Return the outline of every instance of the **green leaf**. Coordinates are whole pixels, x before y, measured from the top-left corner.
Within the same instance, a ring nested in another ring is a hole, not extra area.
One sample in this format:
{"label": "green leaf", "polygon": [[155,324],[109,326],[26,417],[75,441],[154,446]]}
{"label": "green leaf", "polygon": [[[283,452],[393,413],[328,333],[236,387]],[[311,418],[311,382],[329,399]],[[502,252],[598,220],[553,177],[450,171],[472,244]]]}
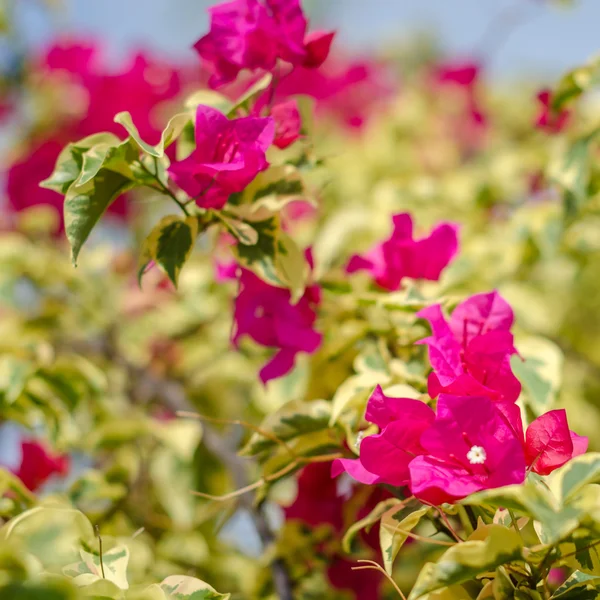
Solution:
{"label": "green leaf", "polygon": [[[280,440],[289,441],[296,437],[309,433],[325,430],[329,428],[330,408],[330,403],[323,400],[317,400],[311,402],[293,401],[286,404],[265,419],[260,426],[262,430]],[[278,445],[276,441],[259,433],[254,433],[240,453],[246,456],[254,456],[265,453]]]}
{"label": "green leaf", "polygon": [[411,507],[406,507],[398,511],[396,508],[392,508],[382,515],[379,533],[380,546],[384,562],[384,566],[387,573],[391,576],[393,568],[393,563],[399,551],[408,538],[407,532],[411,532],[419,523],[423,516],[427,514],[429,508],[425,507],[415,510]]}
{"label": "green leaf", "polygon": [[228,600],[231,594],[220,594],[213,588],[201,580],[186,576],[175,575],[167,578],[159,585],[168,595],[169,600]]}
{"label": "green leaf", "polygon": [[299,301],[303,294],[308,273],[308,266],[303,253],[293,240],[288,235],[281,231],[279,220],[276,216],[265,221],[253,222],[252,226],[258,235],[258,241],[253,245],[237,244],[234,249],[240,264],[251,270],[262,279],[271,285],[278,287],[286,287],[290,289],[292,303]]}
{"label": "green leaf", "polygon": [[206,89],[202,89],[195,92],[186,98],[185,103],[185,107],[194,111],[199,105],[208,106],[214,108],[225,114],[230,113],[234,105],[230,100],[221,94],[215,91]]}
{"label": "green leaf", "polygon": [[82,549],[80,551],[82,561],[65,566],[62,573],[73,578],[86,574],[95,576],[110,581],[120,589],[128,589],[129,585],[127,579],[127,568],[129,560],[129,549],[125,546],[119,546],[103,553],[101,560],[99,555],[92,554]]}
{"label": "green leaf", "polygon": [[1,534],[2,539],[21,543],[26,550],[35,556],[47,567],[57,566],[61,567],[77,559],[81,545],[91,545],[95,539],[93,528],[87,517],[77,510],[60,506],[39,506],[25,512],[11,520],[2,527]]}
{"label": "green leaf", "polygon": [[92,180],[79,187],[71,186],[67,192],[64,205],[65,231],[71,247],[72,263],[76,265],[79,254],[90,233],[112,202],[123,193],[135,186],[135,181],[119,173],[105,169],[101,169]]}
{"label": "green leaf", "polygon": [[469,580],[484,572],[493,570],[499,566],[513,561],[522,559],[522,540],[516,532],[498,525],[489,525],[488,534],[485,540],[468,541],[455,545],[445,552],[436,563],[426,563],[421,571],[409,596],[409,600],[415,600],[430,592],[455,584],[461,583]]}
{"label": "green leaf", "polygon": [[159,143],[153,146],[142,140],[137,129],[132,120],[131,115],[127,112],[120,112],[115,116],[114,121],[123,126],[142,151],[156,158],[162,158],[165,153],[165,149],[178,137],[185,127],[192,119],[192,114],[189,112],[180,113],[173,116],[169,121],[166,127],[163,131]]}
{"label": "green leaf", "polygon": [[588,64],[576,68],[564,75],[554,90],[552,97],[552,109],[559,112],[591,88],[600,84],[600,60],[596,59]]}
{"label": "green leaf", "polygon": [[380,502],[371,510],[369,514],[353,524],[346,532],[342,540],[342,545],[345,552],[350,553],[351,551],[351,544],[356,535],[363,529],[368,529],[373,525],[378,522],[385,513],[391,509],[397,510],[397,506],[403,502],[397,498],[390,498]]}
{"label": "green leaf", "polygon": [[529,404],[534,413],[539,416],[551,408],[561,383],[563,362],[563,353],[557,345],[543,338],[527,338],[519,346],[519,353],[525,360],[515,354],[511,358],[511,365],[513,372],[522,384]]}
{"label": "green leaf", "polygon": [[575,571],[554,593],[551,598],[559,598],[562,600],[597,600],[600,588],[600,576],[587,574],[580,571]]}
{"label": "green leaf", "polygon": [[67,582],[55,581],[49,581],[44,583],[24,582],[15,582],[0,586],[0,600],[79,600],[79,595],[74,587]]}
{"label": "green leaf", "polygon": [[532,517],[542,525],[544,530],[545,542],[549,544],[555,543],[566,537],[577,527],[582,516],[582,510],[572,506],[562,507],[558,501],[541,478],[535,479],[530,477],[523,485],[514,485],[478,492],[462,500],[461,504],[511,509]]}
{"label": "green leaf", "polygon": [[587,201],[591,170],[591,159],[590,146],[600,130],[596,129],[590,133],[576,140],[571,146],[549,165],[548,169],[550,178],[562,187],[573,199],[573,206],[570,212],[576,211]]}
{"label": "green leaf", "polygon": [[143,242],[138,267],[138,277],[140,281],[146,268],[150,262],[155,261],[160,268],[164,271],[176,287],[181,270],[191,254],[198,234],[199,226],[197,217],[187,217],[183,219],[177,216],[167,216],[162,218]]}
{"label": "green leaf", "polygon": [[588,453],[576,457],[561,467],[550,474],[547,479],[547,484],[557,498],[560,503],[564,504],[585,486],[590,483],[600,482],[600,453]]}
{"label": "green leaf", "polygon": [[227,228],[238,240],[242,245],[252,246],[257,244],[259,239],[258,232],[250,224],[238,219],[227,216],[220,211],[215,211],[214,213],[217,218],[222,221]]}
{"label": "green leaf", "polygon": [[87,137],[74,143],[69,144],[62,150],[57,159],[54,170],[50,177],[40,183],[40,187],[53,190],[65,195],[70,186],[76,181],[80,174],[83,161],[82,154],[97,145],[118,146],[122,141],[116,136],[109,133],[99,133]]}
{"label": "green leaf", "polygon": [[364,407],[368,398],[378,384],[384,385],[389,381],[389,377],[379,372],[364,372],[352,376],[345,380],[337,389],[332,399],[331,418],[330,424],[334,425],[348,408],[357,406]]}

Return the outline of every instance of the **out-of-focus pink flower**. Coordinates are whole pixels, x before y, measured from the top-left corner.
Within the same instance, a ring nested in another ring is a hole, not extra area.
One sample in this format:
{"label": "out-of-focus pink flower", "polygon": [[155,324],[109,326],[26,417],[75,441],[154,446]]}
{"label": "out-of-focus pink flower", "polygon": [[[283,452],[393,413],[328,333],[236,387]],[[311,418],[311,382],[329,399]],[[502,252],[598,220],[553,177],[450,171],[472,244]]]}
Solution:
{"label": "out-of-focus pink flower", "polygon": [[63,476],[67,474],[69,469],[70,463],[69,457],[64,455],[53,455],[48,452],[42,444],[34,440],[24,440],[21,444],[22,456],[21,463],[15,473],[29,490],[35,491],[41,487],[51,476],[56,475]]}
{"label": "out-of-focus pink flower", "polygon": [[234,80],[243,69],[254,71],[259,69],[269,71],[274,69],[278,60],[283,60],[295,66],[318,67],[327,57],[334,34],[330,32],[317,32],[307,35],[307,21],[302,11],[299,0],[233,0],[209,8],[211,24],[209,33],[200,39],[194,46],[198,53],[211,68],[213,73],[209,81],[210,87],[218,87]]}
{"label": "out-of-focus pink flower", "polygon": [[[374,488],[365,500],[364,494],[358,511],[352,501],[353,495],[361,492],[359,486],[343,495],[339,490],[338,481],[331,478],[331,463],[313,463],[303,468],[298,478],[298,493],[293,503],[284,509],[286,520],[299,520],[314,527],[325,523],[332,526],[336,534],[341,535],[349,524],[366,516],[378,503],[391,496],[387,491]],[[351,570],[357,563],[336,553],[330,557],[330,565],[326,571],[333,588],[352,591],[356,600],[378,600],[380,596],[380,588],[383,578],[380,573],[374,572],[374,577],[357,577],[358,572]],[[379,528],[377,523],[368,533],[363,530],[360,537],[366,546],[377,552],[379,548]],[[347,510],[354,506],[354,515]]]}
{"label": "out-of-focus pink flower", "polygon": [[214,108],[201,105],[197,107],[195,129],[196,148],[189,157],[171,165],[169,172],[174,180],[191,198],[195,198],[198,204],[205,208],[223,208],[230,194],[242,191],[259,173],[269,167],[265,154],[268,147],[272,144],[275,132],[275,126],[272,118],[245,117],[231,120]]}
{"label": "out-of-focus pink flower", "polygon": [[300,114],[296,100],[293,99],[275,104],[272,108],[270,114],[275,123],[275,132],[274,145],[281,149],[286,148],[296,141],[300,136],[302,123]]}
{"label": "out-of-focus pink flower", "polygon": [[494,402],[484,397],[464,397],[441,395],[438,401],[435,422],[422,434],[420,442],[425,452],[409,463],[411,492],[420,500],[436,505],[446,502],[452,503],[473,493],[481,490],[522,483],[525,479],[526,467],[522,445]]}
{"label": "out-of-focus pink flower", "polygon": [[481,75],[481,65],[471,61],[457,61],[443,63],[434,67],[432,77],[432,88],[439,95],[445,89],[456,92],[464,107],[464,111],[458,122],[452,125],[457,138],[468,149],[480,146],[488,123],[480,98],[479,82]]}
{"label": "out-of-focus pink flower", "polygon": [[[296,356],[299,352],[314,353],[322,342],[322,335],[313,329],[316,318],[315,307],[320,303],[321,297],[320,289],[317,285],[308,286],[303,296],[298,303],[292,304],[290,290],[271,286],[246,269],[235,270],[239,275],[240,291],[235,301],[234,314],[235,330],[233,342],[237,345],[241,337],[247,335],[260,345],[278,348],[274,356],[264,365],[259,374],[262,382],[266,384],[270,380],[283,376],[293,369]],[[231,275],[231,269],[221,268],[220,273],[223,278]]]}
{"label": "out-of-focus pink flower", "polygon": [[434,411],[424,403],[416,399],[387,397],[378,385],[368,400],[365,419],[380,427],[380,433],[366,437],[360,442],[360,456],[356,459],[336,459],[332,466],[332,473],[334,477],[346,471],[353,479],[365,484],[384,483],[396,486],[406,485],[409,481],[409,464],[413,458],[425,452],[420,442],[422,433],[430,426],[434,419]]}
{"label": "out-of-focus pink flower", "polygon": [[452,261],[458,250],[458,226],[452,223],[442,223],[436,226],[426,238],[413,239],[413,224],[411,216],[407,212],[393,216],[393,231],[390,238],[362,256],[356,255],[352,257],[347,267],[349,273],[361,270],[369,271],[378,285],[387,290],[398,290],[405,277],[416,279],[438,280],[444,268]]}
{"label": "out-of-focus pink flower", "polygon": [[359,130],[390,98],[396,88],[384,65],[371,60],[349,60],[340,56],[332,56],[318,69],[297,68],[280,80],[275,97],[283,99],[293,95],[308,95],[316,100],[316,115],[340,121],[350,128]]}
{"label": "out-of-focus pink flower", "polygon": [[552,109],[552,92],[548,89],[543,89],[536,96],[539,106],[539,111],[535,121],[535,126],[549,134],[556,134],[561,132],[567,124],[570,118],[570,111],[564,109],[557,112]]}
{"label": "out-of-focus pink flower", "polygon": [[[81,108],[81,112],[71,112],[62,119],[58,118],[54,129],[46,132],[46,136],[33,141],[29,150],[9,167],[7,178],[8,207],[15,212],[41,203],[56,206],[62,216],[62,197],[53,191],[39,188],[39,183],[51,174],[61,149],[68,143],[98,132],[107,131],[125,138],[126,132],[122,127],[114,122],[114,116],[120,111],[129,111],[143,139],[151,144],[159,140],[162,124],[156,120],[155,109],[161,102],[174,98],[180,89],[179,76],[173,68],[141,54],[136,55],[131,63],[115,71],[109,69],[99,46],[88,42],[73,40],[62,40],[50,47],[38,62],[38,68],[45,77],[51,78],[66,74],[72,84],[79,86],[86,99]],[[125,217],[128,212],[125,196],[121,196],[108,209],[114,216]]]}
{"label": "out-of-focus pink flower", "polygon": [[429,321],[433,335],[418,342],[428,346],[430,360],[433,370],[428,379],[428,391],[431,397],[435,397],[442,392],[457,395],[473,396],[482,395],[498,401],[504,400],[515,402],[522,387],[510,368],[510,355],[516,352],[510,331],[514,318],[511,306],[495,291],[490,293],[474,295],[457,306],[453,312],[449,322],[445,318],[439,305],[433,305],[422,310],[416,315]]}
{"label": "out-of-focus pink flower", "polygon": [[498,408],[523,446],[528,469],[541,475],[547,475],[576,456],[583,454],[587,451],[588,439],[569,430],[566,411],[562,409],[550,411],[541,415],[530,424],[525,434],[523,427],[520,410],[517,405],[508,403],[498,403]]}

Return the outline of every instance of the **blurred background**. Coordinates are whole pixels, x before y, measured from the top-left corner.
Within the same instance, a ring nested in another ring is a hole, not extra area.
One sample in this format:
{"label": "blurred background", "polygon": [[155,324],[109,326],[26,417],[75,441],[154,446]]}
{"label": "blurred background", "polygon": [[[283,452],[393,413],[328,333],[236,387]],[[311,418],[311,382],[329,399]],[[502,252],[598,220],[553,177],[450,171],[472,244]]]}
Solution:
{"label": "blurred background", "polygon": [[[305,5],[315,24],[336,28],[345,46],[357,51],[398,45],[418,34],[426,35],[448,53],[458,55],[491,55],[488,67],[491,73],[507,77],[534,73],[538,76],[552,77],[584,61],[597,50],[597,24],[600,20],[600,2],[593,0],[557,3],[550,7],[547,0],[394,0],[305,0]],[[115,54],[133,49],[158,49],[174,58],[196,60],[191,47],[208,23],[206,9],[211,0],[105,0],[98,2],[87,0],[50,0],[24,1],[18,2],[19,41],[28,46],[40,46],[52,40],[57,32],[87,34],[103,39]],[[47,4],[62,6],[60,10],[49,16]]]}

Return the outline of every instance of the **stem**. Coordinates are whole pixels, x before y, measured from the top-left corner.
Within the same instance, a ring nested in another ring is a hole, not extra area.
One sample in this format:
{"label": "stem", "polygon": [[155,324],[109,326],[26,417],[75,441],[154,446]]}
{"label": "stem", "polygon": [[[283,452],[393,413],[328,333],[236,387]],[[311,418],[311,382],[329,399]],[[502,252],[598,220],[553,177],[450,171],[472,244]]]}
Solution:
{"label": "stem", "polygon": [[507,509],[510,516],[511,517],[512,525],[515,530],[523,542],[524,542],[522,534],[518,526],[516,517],[512,509]]}
{"label": "stem", "polygon": [[189,213],[184,203],[181,202],[176,196],[160,179],[157,174],[158,172],[158,161],[156,157],[153,157],[155,165],[155,173],[152,173],[140,159],[139,163],[142,169],[153,178],[158,183],[159,189],[156,191],[160,191],[171,198],[179,207],[183,211],[186,216],[189,216]]}
{"label": "stem", "polygon": [[101,538],[98,526],[97,525],[95,529],[99,542],[99,558],[101,570],[102,578],[106,580],[103,562],[103,551],[102,538]]}

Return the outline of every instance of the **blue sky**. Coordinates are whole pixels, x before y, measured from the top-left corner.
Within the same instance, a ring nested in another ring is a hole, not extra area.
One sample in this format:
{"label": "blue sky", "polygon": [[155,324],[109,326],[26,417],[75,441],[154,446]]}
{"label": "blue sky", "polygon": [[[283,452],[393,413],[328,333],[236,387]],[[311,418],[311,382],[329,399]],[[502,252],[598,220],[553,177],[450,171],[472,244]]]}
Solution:
{"label": "blue sky", "polygon": [[[493,73],[505,76],[521,76],[534,73],[541,77],[551,78],[572,66],[579,64],[599,50],[598,24],[600,20],[600,0],[576,0],[574,9],[563,9],[548,5],[548,0],[304,0],[304,4],[326,23],[338,29],[344,44],[354,49],[377,47],[384,42],[397,43],[416,30],[432,31],[449,52],[456,55],[470,55],[474,49],[491,44],[501,24],[513,16],[518,25],[512,26],[510,36],[493,52],[489,65]],[[47,40],[57,31],[74,31],[107,39],[116,57],[129,48],[156,48],[172,56],[193,58],[191,45],[207,27],[206,7],[213,2],[206,0],[62,0],[66,8],[50,19],[37,8],[32,8],[33,0],[26,2],[21,1],[21,37],[30,44],[40,44]]]}

